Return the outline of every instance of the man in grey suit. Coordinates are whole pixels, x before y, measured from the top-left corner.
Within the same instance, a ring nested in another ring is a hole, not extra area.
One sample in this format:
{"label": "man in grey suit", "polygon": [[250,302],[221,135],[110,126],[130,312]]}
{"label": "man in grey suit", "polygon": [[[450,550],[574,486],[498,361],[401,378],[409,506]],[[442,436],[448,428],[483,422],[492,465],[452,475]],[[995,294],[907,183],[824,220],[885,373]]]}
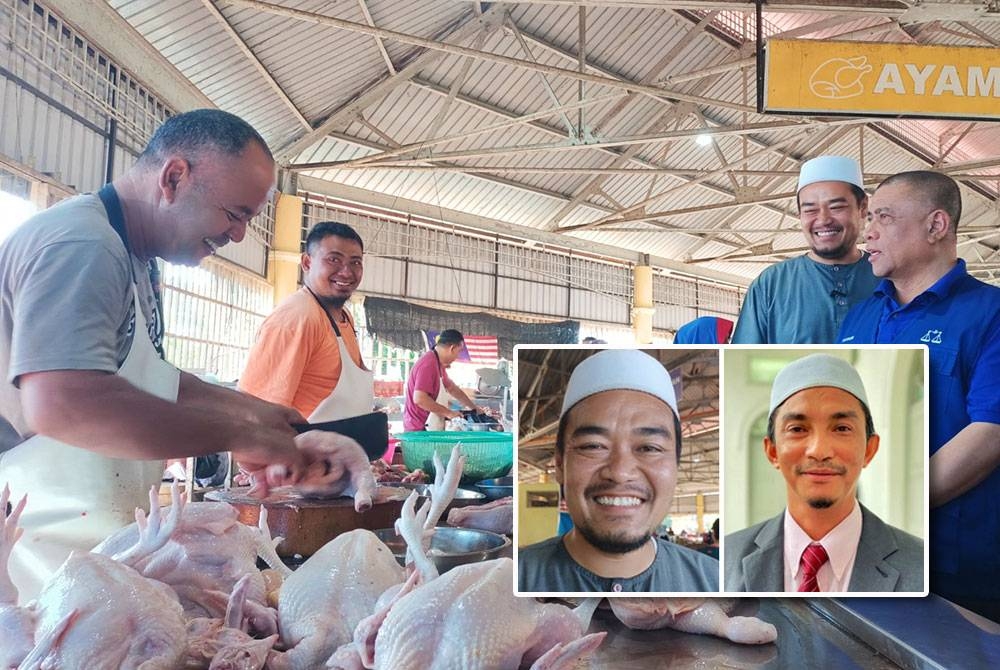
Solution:
{"label": "man in grey suit", "polygon": [[765,455],[786,480],[787,506],[783,514],[725,537],[725,591],[776,592],[924,592],[924,552],[923,541],[882,521],[857,501],[857,478],[879,450],[879,437],[875,432],[864,386],[856,370],[842,358],[816,353],[794,361],[779,372],[772,386],[767,434],[763,444]]}

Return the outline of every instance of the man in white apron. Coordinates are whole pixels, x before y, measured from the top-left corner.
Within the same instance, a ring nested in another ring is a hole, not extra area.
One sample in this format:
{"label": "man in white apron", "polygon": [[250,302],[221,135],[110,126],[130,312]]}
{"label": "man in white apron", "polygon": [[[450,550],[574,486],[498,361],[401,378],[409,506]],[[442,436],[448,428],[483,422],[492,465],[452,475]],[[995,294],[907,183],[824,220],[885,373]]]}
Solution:
{"label": "man in white apron", "polygon": [[358,416],[372,411],[374,396],[373,372],[364,367],[351,314],[344,308],[363,278],[363,241],[356,231],[348,225],[335,222],[322,222],[315,225],[307,235],[306,250],[301,257],[303,287],[282,301],[263,323],[248,357],[247,365],[239,381],[239,389],[265,400],[292,407],[315,423]]}
{"label": "man in white apron", "polygon": [[453,398],[467,408],[477,412],[481,411],[447,374],[446,370],[459,356],[464,346],[464,337],[458,330],[446,329],[438,335],[434,347],[420,358],[411,370],[405,386],[404,427],[406,431],[438,430],[443,429],[445,420],[461,416],[461,412],[450,409],[447,405],[448,397]]}
{"label": "man in white apron", "polygon": [[150,486],[159,483],[165,458],[231,451],[244,468],[267,474],[271,486],[296,480],[308,466],[308,457],[297,449],[290,423],[302,420],[296,412],[203,382],[161,360],[163,326],[158,297],[149,273],[157,257],[194,265],[224,244],[244,238],[247,222],[265,206],[275,183],[275,165],[263,138],[241,118],[216,110],[197,110],[172,117],[160,128],[134,166],[99,193],[76,196],[38,214],[13,232],[0,247],[0,480],[9,483],[15,498],[30,494],[21,522],[25,530],[11,557],[11,573],[22,603],[36,596],[42,584],[73,550],[87,551],[114,530],[130,522],[136,506],[143,506]]}

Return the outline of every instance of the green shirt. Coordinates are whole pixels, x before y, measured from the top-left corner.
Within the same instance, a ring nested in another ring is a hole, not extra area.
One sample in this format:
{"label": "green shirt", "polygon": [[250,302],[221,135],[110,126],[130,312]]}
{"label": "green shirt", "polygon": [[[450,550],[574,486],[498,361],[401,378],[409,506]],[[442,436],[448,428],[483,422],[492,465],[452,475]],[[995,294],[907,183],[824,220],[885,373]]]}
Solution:
{"label": "green shirt", "polygon": [[656,540],[657,553],[650,567],[636,576],[617,578],[600,577],[581,566],[566,551],[561,537],[555,537],[518,550],[518,591],[539,592],[645,593],[658,592],[719,592],[719,562],[701,553],[658,538]]}
{"label": "green shirt", "polygon": [[789,344],[834,343],[841,324],[852,306],[870,297],[879,281],[873,273],[866,253],[860,260],[852,264],[830,265],[817,262],[804,255],[771,266],[763,271],[748,289],[732,338],[733,344]]}

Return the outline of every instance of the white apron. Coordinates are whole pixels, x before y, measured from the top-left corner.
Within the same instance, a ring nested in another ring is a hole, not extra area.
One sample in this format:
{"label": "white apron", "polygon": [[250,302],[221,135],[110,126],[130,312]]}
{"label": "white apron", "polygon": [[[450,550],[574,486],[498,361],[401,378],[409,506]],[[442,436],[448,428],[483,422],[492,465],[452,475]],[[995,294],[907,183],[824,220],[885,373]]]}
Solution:
{"label": "white apron", "polygon": [[[14,547],[10,562],[10,572],[23,604],[36,597],[47,580],[74,550],[88,551],[113,532],[133,521],[135,507],[147,508],[149,488],[162,480],[164,462],[113,459],[37,434],[0,456],[0,481],[10,482],[13,500],[28,492],[28,501],[20,522],[25,532]],[[179,371],[160,359],[149,337],[137,290],[135,294],[135,321],[132,345],[117,374],[142,390],[172,402],[176,402],[179,386]]]}
{"label": "white apron", "polygon": [[[441,415],[431,412],[428,416],[425,426],[426,430],[431,431],[444,431],[446,427],[446,419]],[[441,383],[438,395],[436,399],[437,403],[445,407],[449,407],[452,398],[444,386],[443,381],[443,373]]]}
{"label": "white apron", "polygon": [[341,361],[341,374],[329,396],[322,400],[308,418],[309,423],[317,423],[349,418],[372,413],[374,401],[374,373],[359,366],[354,362],[341,336],[340,331],[333,319],[317,298],[320,307],[329,319],[335,335]]}

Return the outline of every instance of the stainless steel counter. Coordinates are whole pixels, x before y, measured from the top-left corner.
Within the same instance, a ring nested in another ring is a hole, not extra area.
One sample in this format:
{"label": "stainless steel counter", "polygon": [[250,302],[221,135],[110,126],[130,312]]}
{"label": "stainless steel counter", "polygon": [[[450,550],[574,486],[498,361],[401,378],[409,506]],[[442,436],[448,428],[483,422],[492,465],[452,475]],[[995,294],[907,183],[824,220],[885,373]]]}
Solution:
{"label": "stainless steel counter", "polygon": [[764,645],[740,645],[716,637],[688,634],[670,630],[650,631],[633,631],[626,628],[607,611],[601,610],[595,616],[589,632],[608,631],[608,637],[589,661],[580,664],[579,668],[622,670],[670,668],[706,670],[718,668],[812,668],[832,670],[861,668],[867,670],[887,670],[902,667],[877,651],[855,634],[833,622],[803,599],[761,599],[750,598],[742,600],[734,614],[758,617],[775,625],[778,629],[777,643]]}
{"label": "stainless steel counter", "polygon": [[816,600],[816,610],[835,621],[853,636],[864,641],[905,668],[956,670],[982,670],[1000,667],[1000,624],[985,619],[935,595],[917,599],[883,598],[849,598]]}

